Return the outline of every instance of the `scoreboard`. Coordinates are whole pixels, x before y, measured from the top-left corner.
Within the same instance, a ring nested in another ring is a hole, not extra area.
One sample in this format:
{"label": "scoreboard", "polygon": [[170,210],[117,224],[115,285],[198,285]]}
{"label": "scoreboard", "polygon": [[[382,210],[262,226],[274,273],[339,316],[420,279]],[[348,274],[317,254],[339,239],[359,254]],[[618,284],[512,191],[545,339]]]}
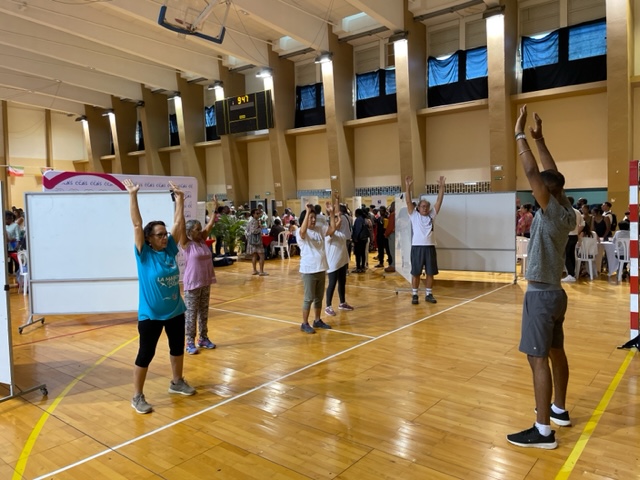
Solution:
{"label": "scoreboard", "polygon": [[217,101],[215,104],[217,131],[218,135],[255,131],[274,127],[271,90],[264,91],[227,98],[221,101]]}

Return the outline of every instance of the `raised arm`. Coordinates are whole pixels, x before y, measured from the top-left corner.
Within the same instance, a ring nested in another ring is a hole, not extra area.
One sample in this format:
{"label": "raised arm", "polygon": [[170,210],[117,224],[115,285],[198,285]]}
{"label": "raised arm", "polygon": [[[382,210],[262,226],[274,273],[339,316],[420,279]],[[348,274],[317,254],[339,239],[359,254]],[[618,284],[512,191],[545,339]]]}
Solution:
{"label": "raised arm", "polygon": [[184,192],[176,185],[170,181],[169,184],[175,199],[174,223],[171,230],[171,235],[177,243],[182,245],[186,238],[186,230],[184,214]]}
{"label": "raised arm", "polygon": [[439,187],[438,194],[435,205],[434,204],[434,209],[437,215],[439,213],[442,203],[444,195],[445,189],[445,183],[446,179],[444,176],[440,176],[438,181]]}
{"label": "raised arm", "polygon": [[329,223],[328,228],[326,234],[326,236],[333,236],[333,235],[336,230],[336,226],[335,213],[333,205],[332,205],[330,201],[326,202],[326,209],[329,219]]}
{"label": "raised arm", "polygon": [[[527,115],[526,105],[520,108],[520,113],[515,126],[515,132],[518,154],[526,176],[532,189],[533,195],[536,200],[543,210],[547,207],[550,197],[550,193],[543,181],[535,158],[529,146],[524,132],[526,123]],[[540,127],[539,133],[541,134],[541,126],[536,125],[536,128]]]}
{"label": "raised arm", "polygon": [[208,238],[214,225],[216,216],[216,212],[218,207],[218,204],[217,195],[214,195],[214,200],[212,213],[210,216],[208,223],[204,226],[203,230],[203,234],[204,238]]}
{"label": "raised arm", "polygon": [[337,217],[335,221],[335,229],[338,230],[340,229],[342,221],[342,215],[340,210],[339,195],[337,192],[335,195],[333,208],[334,212],[334,216],[338,216]]}
{"label": "raised arm", "polygon": [[129,193],[130,199],[130,214],[134,229],[134,243],[139,253],[141,252],[145,242],[144,232],[142,223],[142,219],[139,208],[137,195],[140,187],[139,185],[134,185],[130,179],[126,179],[122,182]]}
{"label": "raised arm", "polygon": [[410,215],[414,212],[414,208],[412,201],[411,192],[411,187],[413,183],[413,178],[410,176],[406,176],[405,179],[405,187],[406,185],[405,194],[405,199],[407,207],[408,213]]}
{"label": "raised arm", "polygon": [[299,229],[298,235],[301,239],[305,239],[309,223],[309,220],[311,212],[314,212],[314,206],[311,204],[307,204],[306,207],[306,211],[304,220],[302,224]]}
{"label": "raised arm", "polygon": [[542,131],[542,121],[538,114],[534,113],[535,128],[533,127],[529,127],[530,133],[535,142],[539,155],[543,170],[553,170],[557,171],[557,166],[545,143]]}

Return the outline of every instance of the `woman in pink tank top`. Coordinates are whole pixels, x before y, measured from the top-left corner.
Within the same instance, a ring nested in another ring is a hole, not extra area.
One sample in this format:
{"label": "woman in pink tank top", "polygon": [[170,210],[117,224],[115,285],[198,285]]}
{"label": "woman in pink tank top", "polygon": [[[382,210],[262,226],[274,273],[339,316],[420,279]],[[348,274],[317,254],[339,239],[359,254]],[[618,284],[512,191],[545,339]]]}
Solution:
{"label": "woman in pink tank top", "polygon": [[[216,283],[211,249],[207,246],[206,241],[214,225],[215,218],[213,214],[204,228],[198,220],[188,220],[185,225],[186,235],[183,235],[180,245],[185,261],[185,268],[183,277],[184,291],[184,299],[186,307],[185,318],[186,348],[187,354],[198,354],[198,347],[210,349],[215,348],[215,344],[208,339],[208,319],[210,288],[211,284]],[[217,206],[217,198],[214,196],[214,212]],[[198,340],[196,345],[196,330],[199,330]]]}

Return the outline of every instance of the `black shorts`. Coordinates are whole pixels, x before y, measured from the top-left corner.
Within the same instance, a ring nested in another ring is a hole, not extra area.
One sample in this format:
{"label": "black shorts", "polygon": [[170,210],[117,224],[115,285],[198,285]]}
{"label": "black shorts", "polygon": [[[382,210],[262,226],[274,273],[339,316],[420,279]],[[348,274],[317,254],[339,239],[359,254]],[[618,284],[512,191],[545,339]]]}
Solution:
{"label": "black shorts", "polygon": [[439,273],[437,263],[437,259],[435,246],[411,246],[411,276],[421,276],[423,269],[425,270],[427,275],[436,275]]}

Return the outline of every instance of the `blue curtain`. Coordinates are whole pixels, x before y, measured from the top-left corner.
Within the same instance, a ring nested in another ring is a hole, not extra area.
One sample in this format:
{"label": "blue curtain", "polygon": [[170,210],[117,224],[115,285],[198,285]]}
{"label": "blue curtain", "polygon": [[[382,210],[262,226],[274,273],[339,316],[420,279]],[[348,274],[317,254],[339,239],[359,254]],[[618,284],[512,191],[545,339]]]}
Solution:
{"label": "blue curtain", "polygon": [[299,87],[298,91],[299,97],[299,110],[305,110],[315,108],[317,107],[316,94],[316,84]]}
{"label": "blue curtain", "polygon": [[569,29],[569,38],[568,42],[569,56],[569,61],[574,60],[607,54],[606,29],[606,21],[599,21],[599,22],[576,26]]}
{"label": "blue curtain", "polygon": [[477,78],[486,77],[488,76],[487,51],[487,47],[482,47],[466,51],[466,80]]}
{"label": "blue curtain", "polygon": [[380,96],[379,76],[377,71],[360,74],[356,74],[356,96],[357,100],[361,100]]}
{"label": "blue curtain", "polygon": [[458,54],[456,53],[443,60],[439,60],[434,57],[429,57],[428,62],[428,86],[431,87],[457,82],[458,80]]}
{"label": "blue curtain", "polygon": [[323,84],[320,84],[320,106],[323,107],[325,106],[324,99],[324,95]]}
{"label": "blue curtain", "polygon": [[216,126],[215,106],[211,106],[205,107],[205,127],[211,127]]}
{"label": "blue curtain", "polygon": [[178,132],[177,118],[176,114],[170,114],[169,117],[169,128],[170,134],[177,134]]}
{"label": "blue curtain", "polygon": [[559,55],[559,31],[554,31],[542,38],[537,39],[529,37],[522,37],[522,65],[523,69],[531,68],[558,63]]}
{"label": "blue curtain", "polygon": [[385,94],[388,95],[396,93],[396,73],[394,68],[390,68],[385,70]]}

